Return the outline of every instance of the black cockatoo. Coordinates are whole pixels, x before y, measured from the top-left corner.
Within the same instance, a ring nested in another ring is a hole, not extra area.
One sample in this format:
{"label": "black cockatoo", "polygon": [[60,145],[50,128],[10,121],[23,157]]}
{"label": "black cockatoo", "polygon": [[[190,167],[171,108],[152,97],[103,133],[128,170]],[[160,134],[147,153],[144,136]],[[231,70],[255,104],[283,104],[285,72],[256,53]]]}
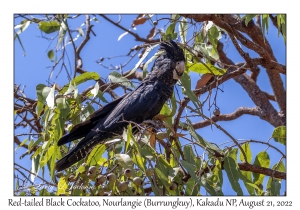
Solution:
{"label": "black cockatoo", "polygon": [[109,103],[108,104],[92,114],[88,120],[74,126],[70,132],[61,138],[58,142],[58,146],[85,137],[75,146],[60,160],[56,164],[56,170],[59,171],[66,169],[86,156],[94,146],[102,142],[106,139],[122,134],[124,129],[128,124],[128,120],[139,124],[146,120],[150,120],[159,113],[165,103],[172,95],[174,86],[183,73],[185,65],[185,60],[183,50],[173,41],[171,40],[160,43],[160,50],[164,51],[155,61],[151,72],[147,75],[143,81],[135,90]]}

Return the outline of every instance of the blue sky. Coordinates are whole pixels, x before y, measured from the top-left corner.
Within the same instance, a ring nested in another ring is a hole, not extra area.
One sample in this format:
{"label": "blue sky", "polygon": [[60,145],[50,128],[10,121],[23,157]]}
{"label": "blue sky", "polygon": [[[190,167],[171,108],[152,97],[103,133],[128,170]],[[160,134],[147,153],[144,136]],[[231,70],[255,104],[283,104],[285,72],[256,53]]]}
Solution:
{"label": "blue sky", "polygon": [[[14,51],[14,84],[26,85],[25,93],[28,97],[36,99],[35,89],[36,85],[41,83],[47,85],[47,81],[51,70],[49,66],[53,65],[47,56],[48,51],[55,48],[56,41],[51,42],[41,38],[43,35],[38,28],[36,24],[31,24],[20,36],[26,52],[26,57],[23,56],[23,51],[18,42],[15,42]],[[97,64],[96,60],[101,57],[105,57],[128,54],[130,48],[137,44],[133,36],[128,34],[118,41],[118,37],[125,32],[98,16],[99,22],[91,22],[94,26],[93,29],[97,36],[91,35],[91,39],[81,53],[82,58],[84,62],[83,69],[89,71],[97,71],[102,78],[106,78],[108,74],[108,70]],[[263,141],[267,141],[270,137],[274,128],[268,123],[256,117],[247,115],[243,116],[233,121],[221,122],[217,122],[226,130],[237,139],[251,139]],[[218,92],[217,102],[222,113],[230,113],[234,111],[239,107],[254,107],[254,104],[240,85],[233,80],[230,80],[220,86],[223,92]],[[267,36],[278,62],[285,65],[286,63],[286,48],[282,37],[277,37],[277,30],[271,24]],[[208,127],[196,130],[199,134],[208,141],[220,144],[231,140],[219,130],[217,128],[208,126]],[[269,93],[272,93],[265,71],[260,67],[261,71],[257,82],[261,89]],[[50,82],[59,84],[61,87],[68,82],[65,71],[62,71],[56,79],[59,72],[59,67],[53,73]],[[227,51],[227,55],[235,62],[240,62],[244,60],[236,53],[233,43],[229,42],[225,45]],[[15,158],[16,162],[30,168],[31,162],[28,156],[21,160],[17,158],[26,151],[22,148],[16,151]],[[151,24],[147,22],[144,25],[138,26],[136,32],[142,37],[146,37],[151,28]],[[103,63],[106,65],[117,65],[125,62],[128,58],[121,57],[113,59],[105,59]],[[120,24],[126,28],[130,28],[132,21],[137,15],[124,15]],[[271,147],[266,151],[269,153],[271,161],[271,167],[280,160],[280,156]],[[256,154],[266,149],[264,145],[251,144],[251,148],[254,160]],[[84,22],[84,15],[77,20],[68,22],[71,29],[75,29]],[[225,178],[223,189],[224,194],[234,194]],[[71,45],[67,45],[67,50],[71,65],[73,65],[73,49]],[[200,76],[192,72],[192,89],[196,83]],[[124,70],[124,72],[133,68],[138,59],[134,59]],[[94,85],[96,82],[89,82],[79,87],[79,91],[84,90],[87,86]],[[285,151],[285,147],[271,140],[271,143],[283,151]],[[146,58],[149,59],[157,49],[156,47]],[[283,180],[281,194],[285,191],[285,182]],[[163,24],[159,24],[158,28],[167,29]],[[76,42],[77,47],[83,38],[79,38]],[[205,114],[209,116],[209,111],[204,107]],[[153,16],[154,20],[163,16],[162,15]],[[118,16],[111,16],[113,20],[118,20]],[[16,131],[16,133],[26,133],[26,130],[22,131]],[[110,99],[110,96],[105,94],[106,99]],[[14,24],[20,23],[18,19]],[[206,98],[204,94],[200,99]],[[277,105],[273,103],[276,109],[278,109]],[[181,88],[177,86],[179,93]],[[120,89],[117,93],[121,95]],[[55,35],[51,34],[48,38]],[[285,77],[283,77],[284,82],[285,84]],[[67,65],[70,62],[66,61]]]}

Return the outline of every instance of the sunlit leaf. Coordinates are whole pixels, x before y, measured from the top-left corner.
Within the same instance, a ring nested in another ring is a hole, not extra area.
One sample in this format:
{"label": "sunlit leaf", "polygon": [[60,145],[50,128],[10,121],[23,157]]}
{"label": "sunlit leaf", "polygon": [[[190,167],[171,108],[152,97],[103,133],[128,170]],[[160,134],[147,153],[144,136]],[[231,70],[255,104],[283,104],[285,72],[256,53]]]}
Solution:
{"label": "sunlit leaf", "polygon": [[15,151],[24,145],[25,145],[25,143],[30,139],[26,138],[24,141],[23,140],[19,146],[18,144],[18,146],[15,150]]}
{"label": "sunlit leaf", "polygon": [[[85,82],[89,80],[98,80],[100,77],[98,73],[96,72],[86,72],[77,76],[72,80],[71,81],[70,83],[75,86],[75,85],[78,86],[80,84]],[[69,84],[65,85],[60,91],[60,94],[64,94],[69,88]],[[75,88],[71,89],[74,90],[74,89]]]}
{"label": "sunlit leaf", "polygon": [[97,95],[99,91],[99,85],[97,81],[94,87],[91,91],[91,93],[95,96],[93,97],[97,96]]}
{"label": "sunlit leaf", "polygon": [[127,30],[126,32],[122,33],[118,38],[117,40],[120,41],[124,36],[128,34]]}
{"label": "sunlit leaf", "polygon": [[48,107],[53,109],[55,105],[54,97],[55,97],[54,95],[55,91],[55,84],[54,84],[51,89],[46,99],[47,105],[50,106]]}
{"label": "sunlit leaf", "polygon": [[38,26],[40,30],[48,34],[52,33],[59,30],[60,28],[60,23],[57,21],[52,21],[42,22],[42,21],[38,23]]}
{"label": "sunlit leaf", "polygon": [[[242,145],[241,146],[246,155],[248,163],[252,163],[252,153],[250,147],[250,143],[248,142]],[[240,152],[240,160],[243,162],[245,162],[244,156],[242,152]]]}
{"label": "sunlit leaf", "polygon": [[244,16],[245,20],[245,25],[247,26],[250,21],[257,15],[255,14],[248,14]]}
{"label": "sunlit leaf", "polygon": [[131,167],[133,166],[133,162],[129,155],[125,154],[116,154],[115,156],[118,161],[118,165],[119,163],[122,167],[126,168]]}
{"label": "sunlit leaf", "polygon": [[[261,151],[256,157],[254,163],[254,165],[266,168],[269,168],[270,164],[270,158],[267,152],[265,151]],[[265,176],[264,174],[253,173],[253,182],[258,186],[262,184]]]}
{"label": "sunlit leaf", "polygon": [[41,168],[45,166],[52,156],[54,152],[54,145],[53,145],[48,149],[47,148],[46,153],[42,158],[40,162],[40,166]]}
{"label": "sunlit leaf", "polygon": [[26,30],[29,25],[30,25],[31,21],[25,20],[23,21],[22,22],[22,23],[14,27],[15,29],[20,28],[16,33],[18,35]]}
{"label": "sunlit leaf", "polygon": [[150,47],[147,47],[144,53],[143,54],[143,55],[140,59],[136,64],[134,68],[129,72],[130,73],[125,76],[128,77],[132,74],[138,69],[140,65],[144,60],[150,52],[152,50],[159,45],[157,44],[154,45]]}
{"label": "sunlit leaf", "polygon": [[276,128],[275,128],[272,134],[272,138],[274,138],[274,141],[278,142],[284,145],[286,145],[286,127],[284,126],[280,126]]}
{"label": "sunlit leaf", "polygon": [[225,69],[221,69],[215,66],[208,63],[207,64],[201,63],[193,63],[187,62],[188,71],[192,71],[197,73],[200,74],[208,74],[208,73],[216,75],[222,75],[226,73],[226,71]]}
{"label": "sunlit leaf", "polygon": [[264,36],[265,34],[265,30],[268,34],[269,22],[269,15],[267,14],[263,14],[262,17],[262,30]]}
{"label": "sunlit leaf", "polygon": [[90,153],[87,159],[86,163],[88,166],[92,166],[97,164],[98,160],[102,157],[103,154],[106,150],[106,146],[102,144],[98,144],[98,145],[94,147],[92,151]]}
{"label": "sunlit leaf", "polygon": [[133,158],[132,159],[135,164],[144,172],[146,171],[146,165],[145,160],[141,155],[137,155],[133,154]]}
{"label": "sunlit leaf", "polygon": [[66,177],[61,177],[58,183],[57,187],[57,191],[56,195],[66,194],[66,189],[68,188],[67,179]]}

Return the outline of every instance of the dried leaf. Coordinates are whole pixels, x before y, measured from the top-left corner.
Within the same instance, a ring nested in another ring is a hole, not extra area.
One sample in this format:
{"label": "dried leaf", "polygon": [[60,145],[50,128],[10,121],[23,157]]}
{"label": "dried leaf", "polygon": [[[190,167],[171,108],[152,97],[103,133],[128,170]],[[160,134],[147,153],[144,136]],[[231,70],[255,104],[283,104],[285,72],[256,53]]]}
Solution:
{"label": "dried leaf", "polygon": [[156,27],[153,27],[150,31],[148,35],[147,34],[147,39],[150,40],[151,40],[155,37],[156,33]]}
{"label": "dried leaf", "polygon": [[146,22],[147,18],[143,17],[146,15],[141,14],[143,15],[139,15],[133,22],[131,26],[132,28],[136,26],[137,25],[138,25],[142,24]]}
{"label": "dried leaf", "polygon": [[156,142],[156,138],[155,134],[151,132],[149,142],[151,147],[155,148]]}
{"label": "dried leaf", "polygon": [[[198,89],[204,87],[207,83],[212,77],[214,75],[210,74],[204,74],[197,82],[195,89]],[[197,97],[201,96],[199,95],[201,94],[197,94]]]}
{"label": "dried leaf", "polygon": [[170,117],[165,115],[159,114],[155,116],[154,115],[153,120],[158,120],[163,121],[167,118]]}
{"label": "dried leaf", "polygon": [[186,136],[186,134],[178,133],[176,133],[175,137],[182,137]]}

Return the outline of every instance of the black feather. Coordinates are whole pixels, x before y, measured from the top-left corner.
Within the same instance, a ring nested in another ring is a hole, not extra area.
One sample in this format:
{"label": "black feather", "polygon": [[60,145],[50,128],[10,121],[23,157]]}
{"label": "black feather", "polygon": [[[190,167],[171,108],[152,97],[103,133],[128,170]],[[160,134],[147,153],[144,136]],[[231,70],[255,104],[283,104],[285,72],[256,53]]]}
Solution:
{"label": "black feather", "polygon": [[111,138],[122,133],[124,129],[128,124],[128,120],[139,124],[146,120],[149,120],[159,113],[163,105],[173,94],[173,88],[177,81],[173,79],[173,71],[178,61],[185,61],[182,49],[174,42],[171,40],[166,42],[161,43],[160,49],[165,52],[157,58],[151,71],[137,88],[131,92],[108,104],[97,111],[90,117],[90,119],[75,126],[70,132],[70,133],[62,137],[58,142],[59,146],[77,139],[84,138],[75,146],[60,160],[56,164],[56,170],[59,171],[66,169],[86,156],[94,146],[102,142],[106,139]]}

